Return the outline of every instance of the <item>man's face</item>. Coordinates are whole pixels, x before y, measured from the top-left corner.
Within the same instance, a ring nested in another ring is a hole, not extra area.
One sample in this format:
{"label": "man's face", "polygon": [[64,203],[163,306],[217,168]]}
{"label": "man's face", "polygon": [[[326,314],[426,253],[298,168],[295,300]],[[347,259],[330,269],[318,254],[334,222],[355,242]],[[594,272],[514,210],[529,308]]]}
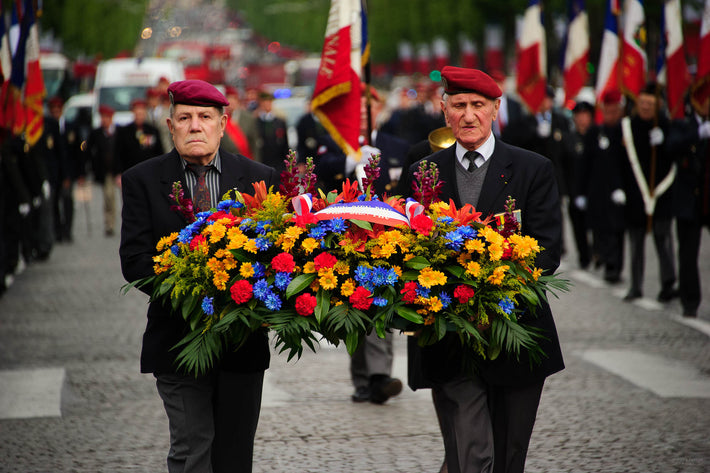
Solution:
{"label": "man's face", "polygon": [[623,116],[623,106],[620,104],[604,104],[602,108],[602,120],[604,124],[609,126],[616,125],[620,121]]}
{"label": "man's face", "polygon": [[454,136],[458,142],[468,150],[474,150],[484,143],[491,133],[492,122],[496,119],[500,103],[500,99],[491,99],[476,93],[462,93],[445,97],[440,104],[445,115],[447,125],[451,128]]}
{"label": "man's face", "polygon": [[654,118],[656,113],[656,98],[653,94],[642,93],[638,95],[637,104],[637,110],[639,118],[643,120],[650,120]]}
{"label": "man's face", "polygon": [[[362,96],[361,99],[360,122],[360,132],[362,135],[366,135],[368,130],[367,107],[367,102],[366,97]],[[384,106],[378,101],[373,99],[370,103],[370,109],[371,123],[374,128],[376,125],[376,120],[378,115]]]}
{"label": "man's face", "polygon": [[134,120],[137,126],[141,126],[145,123],[147,116],[147,107],[143,105],[134,105],[132,111],[134,116]]}
{"label": "man's face", "polygon": [[101,127],[105,129],[111,128],[110,127],[112,123],[113,117],[111,114],[103,113],[100,116]]}
{"label": "man's face", "polygon": [[174,106],[173,114],[168,120],[168,124],[176,150],[183,158],[192,163],[207,165],[214,157],[219,147],[226,123],[227,117],[214,107],[197,106],[178,104]]}
{"label": "man's face", "polygon": [[577,131],[582,134],[585,134],[592,124],[593,120],[592,112],[586,111],[579,111],[573,114],[573,120]]}

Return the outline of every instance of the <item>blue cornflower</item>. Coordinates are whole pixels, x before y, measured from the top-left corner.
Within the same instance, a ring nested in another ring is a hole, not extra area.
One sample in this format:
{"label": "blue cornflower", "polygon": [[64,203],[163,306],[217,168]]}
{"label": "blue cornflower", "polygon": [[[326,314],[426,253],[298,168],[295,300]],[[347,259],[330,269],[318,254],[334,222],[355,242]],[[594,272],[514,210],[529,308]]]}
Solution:
{"label": "blue cornflower", "polygon": [[339,234],[343,233],[347,228],[347,224],[345,220],[342,218],[337,217],[339,218],[333,218],[330,222],[330,228],[332,232]]}
{"label": "blue cornflower", "polygon": [[458,230],[461,236],[465,239],[473,239],[477,237],[478,233],[475,229],[469,226],[463,226],[458,228]]}
{"label": "blue cornflower", "polygon": [[270,230],[272,221],[268,220],[263,220],[265,221],[259,221],[255,227],[255,231],[259,234],[263,235],[267,233]]}
{"label": "blue cornflower", "polygon": [[388,270],[382,267],[376,267],[372,272],[372,276],[371,281],[374,286],[382,286],[387,284],[387,280]]}
{"label": "blue cornflower", "polygon": [[374,297],[373,299],[373,303],[375,306],[382,307],[386,306],[388,304],[388,300],[386,298],[380,297]]}
{"label": "blue cornflower", "polygon": [[255,245],[258,251],[263,251],[268,249],[272,246],[272,242],[265,238],[259,237],[254,240],[255,241]]}
{"label": "blue cornflower", "polygon": [[390,268],[387,273],[385,279],[385,285],[393,285],[397,282],[399,277],[394,269]]}
{"label": "blue cornflower", "polygon": [[207,296],[202,299],[201,307],[203,311],[206,315],[213,315],[214,311],[213,304],[213,297],[207,297]]}
{"label": "blue cornflower", "polygon": [[172,255],[178,256],[179,254],[179,248],[177,244],[175,244],[170,247],[170,251],[174,254]]}
{"label": "blue cornflower", "polygon": [[440,299],[442,303],[442,307],[445,309],[449,307],[452,301],[452,300],[451,296],[447,293],[445,292],[441,292],[439,296]]}
{"label": "blue cornflower", "polygon": [[259,278],[264,276],[265,274],[265,267],[262,263],[258,262],[253,262],[252,266],[254,273],[253,277],[255,278]]}
{"label": "blue cornflower", "polygon": [[249,218],[243,219],[239,227],[241,229],[240,230],[244,231],[249,229],[252,223],[252,220]]}
{"label": "blue cornflower", "polygon": [[515,308],[515,304],[514,303],[508,296],[505,297],[499,301],[498,305],[501,310],[508,315],[510,315],[514,309]]}
{"label": "blue cornflower", "polygon": [[272,311],[277,311],[281,309],[282,303],[281,299],[277,295],[273,293],[268,293],[264,302],[267,308]]}
{"label": "blue cornflower", "polygon": [[372,274],[372,270],[370,268],[360,265],[355,269],[355,277],[356,281],[362,285],[366,284],[370,279]]}
{"label": "blue cornflower", "polygon": [[464,240],[461,234],[458,229],[453,231],[447,232],[445,235],[445,242],[446,247],[458,251],[463,246]]}
{"label": "blue cornflower", "polygon": [[430,293],[430,289],[425,287],[418,283],[417,282],[417,286],[416,293],[417,295],[424,298],[428,298]]}
{"label": "blue cornflower", "polygon": [[452,217],[448,216],[442,216],[437,219],[437,222],[444,224],[450,224],[454,222],[454,220]]}
{"label": "blue cornflower", "polygon": [[310,229],[308,236],[317,240],[319,240],[325,237],[326,233],[327,230],[320,225],[316,225]]}
{"label": "blue cornflower", "polygon": [[286,289],[290,282],[291,282],[292,278],[290,274],[285,272],[278,272],[275,276],[274,284],[278,289],[282,291]]}
{"label": "blue cornflower", "polygon": [[189,226],[184,228],[179,232],[178,237],[178,242],[185,244],[188,244],[192,239],[193,232],[192,231],[191,226]]}
{"label": "blue cornflower", "polygon": [[197,219],[201,218],[205,219],[211,215],[212,214],[211,210],[205,210],[207,211],[203,211],[196,214]]}
{"label": "blue cornflower", "polygon": [[259,300],[265,300],[268,295],[271,294],[271,287],[265,279],[259,279],[253,286],[253,293],[255,298]]}
{"label": "blue cornflower", "polygon": [[363,194],[362,194],[358,196],[358,201],[362,202],[367,200],[367,196]]}

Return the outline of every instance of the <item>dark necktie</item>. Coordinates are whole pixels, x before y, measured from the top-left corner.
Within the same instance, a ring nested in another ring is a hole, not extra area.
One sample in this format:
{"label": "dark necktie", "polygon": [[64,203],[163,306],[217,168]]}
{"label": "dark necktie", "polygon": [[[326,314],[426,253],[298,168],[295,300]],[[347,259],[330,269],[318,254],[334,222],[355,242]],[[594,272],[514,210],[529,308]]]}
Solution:
{"label": "dark necktie", "polygon": [[476,159],[482,155],[476,151],[467,151],[463,156],[469,160],[468,168],[467,168],[469,172],[472,172],[478,168],[478,166],[475,162]]}
{"label": "dark necktie", "polygon": [[196,183],[193,189],[193,204],[196,213],[209,210],[211,207],[211,202],[210,191],[206,183],[206,175],[208,170],[214,166],[211,165],[205,166],[194,164],[188,164],[187,167],[197,178]]}

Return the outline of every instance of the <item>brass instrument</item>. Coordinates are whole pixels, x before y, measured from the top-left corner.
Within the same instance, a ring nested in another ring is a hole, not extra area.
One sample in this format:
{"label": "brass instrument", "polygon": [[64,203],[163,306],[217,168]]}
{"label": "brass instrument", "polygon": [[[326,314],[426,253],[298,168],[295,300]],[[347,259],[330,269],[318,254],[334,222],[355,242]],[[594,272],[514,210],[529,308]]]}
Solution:
{"label": "brass instrument", "polygon": [[434,130],[429,133],[428,138],[429,144],[432,152],[436,152],[449,147],[454,144],[456,140],[454,136],[450,127],[442,127]]}

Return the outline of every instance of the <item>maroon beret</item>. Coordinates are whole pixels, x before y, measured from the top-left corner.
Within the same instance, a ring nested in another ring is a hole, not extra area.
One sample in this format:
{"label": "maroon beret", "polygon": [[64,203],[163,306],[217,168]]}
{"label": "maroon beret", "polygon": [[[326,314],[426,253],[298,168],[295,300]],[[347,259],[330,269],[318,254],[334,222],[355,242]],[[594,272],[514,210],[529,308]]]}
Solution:
{"label": "maroon beret", "polygon": [[114,109],[108,105],[104,104],[102,104],[98,107],[98,111],[100,115],[107,115],[112,116],[114,113]]}
{"label": "maroon beret", "polygon": [[207,82],[200,80],[185,80],[171,83],[168,88],[171,104],[177,104],[218,107],[230,105],[228,101],[220,91],[212,85]]}
{"label": "maroon beret", "polygon": [[603,104],[608,105],[615,104],[619,104],[622,99],[622,95],[619,90],[613,89],[615,90],[609,90],[603,93],[601,100]]}
{"label": "maroon beret", "polygon": [[142,98],[137,98],[133,100],[132,101],[130,107],[132,109],[135,107],[147,107],[148,105],[146,99]]}
{"label": "maroon beret", "polygon": [[502,96],[502,91],[495,81],[487,74],[482,71],[475,69],[446,66],[441,71],[442,80],[445,92],[450,95],[462,93],[476,93],[494,99]]}

